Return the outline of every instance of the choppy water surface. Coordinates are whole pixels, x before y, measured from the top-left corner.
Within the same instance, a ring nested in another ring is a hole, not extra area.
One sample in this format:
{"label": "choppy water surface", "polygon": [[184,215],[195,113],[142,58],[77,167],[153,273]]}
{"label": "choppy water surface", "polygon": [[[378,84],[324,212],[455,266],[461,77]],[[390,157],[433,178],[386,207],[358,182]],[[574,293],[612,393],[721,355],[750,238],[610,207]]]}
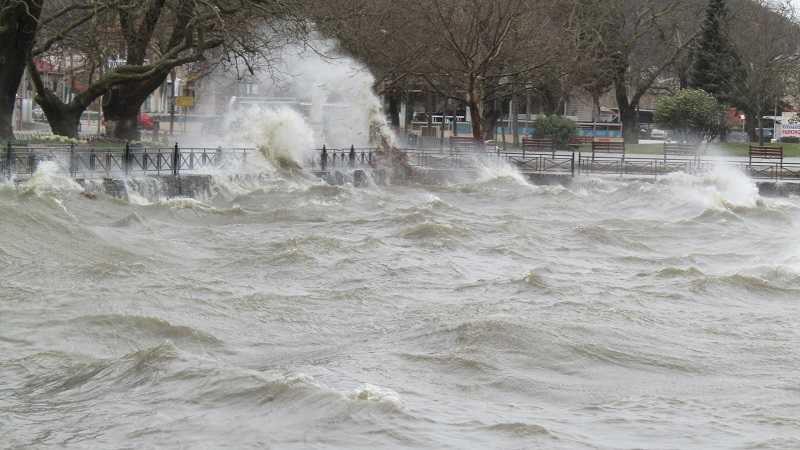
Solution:
{"label": "choppy water surface", "polygon": [[676,175],[654,183],[614,179],[582,179],[570,188],[530,186],[509,171],[494,171],[476,181],[437,187],[416,186],[355,189],[280,178],[260,186],[220,185],[213,199],[147,202],[81,198],[68,181],[53,177],[16,192],[6,186],[0,193],[0,448],[201,448],[352,449],[356,448],[659,449],[800,449],[800,198],[760,199],[752,183],[738,174]]}

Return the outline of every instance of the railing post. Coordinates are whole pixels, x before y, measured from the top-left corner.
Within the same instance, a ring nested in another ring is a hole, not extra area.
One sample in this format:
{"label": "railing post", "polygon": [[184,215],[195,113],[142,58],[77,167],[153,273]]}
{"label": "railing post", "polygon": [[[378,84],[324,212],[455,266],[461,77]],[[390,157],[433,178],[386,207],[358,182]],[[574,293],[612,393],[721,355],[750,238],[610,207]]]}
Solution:
{"label": "railing post", "polygon": [[571,159],[571,174],[573,178],[575,175],[575,152],[572,152]]}
{"label": "railing post", "polygon": [[356,155],[355,152],[354,145],[351,145],[351,147],[349,155],[349,164],[351,168],[355,166]]}
{"label": "railing post", "polygon": [[321,171],[325,172],[327,168],[328,158],[327,149],[325,145],[323,145],[320,160]]}
{"label": "railing post", "polygon": [[180,152],[178,143],[176,143],[174,147],[173,156],[173,162],[172,167],[173,171],[173,175],[176,176],[179,174],[180,156]]}
{"label": "railing post", "polygon": [[214,165],[215,163],[215,166],[219,166],[221,164],[222,158],[222,149],[220,145],[216,150]]}
{"label": "railing post", "polygon": [[89,170],[93,172],[95,170],[96,162],[96,157],[94,149],[90,149],[89,162]]}
{"label": "railing post", "polygon": [[34,174],[36,170],[37,162],[35,152],[31,150],[28,155],[28,165],[30,170],[30,174],[33,175]]}
{"label": "railing post", "polygon": [[126,142],[123,155],[123,168],[125,176],[127,177],[129,173],[130,151],[130,145],[128,141],[126,141]]}
{"label": "railing post", "polygon": [[5,163],[6,164],[7,178],[11,180],[14,169],[14,154],[12,145],[10,141],[7,143]]}
{"label": "railing post", "polygon": [[75,158],[75,145],[71,143],[70,147],[69,160],[69,170],[70,176],[74,177],[76,175]]}

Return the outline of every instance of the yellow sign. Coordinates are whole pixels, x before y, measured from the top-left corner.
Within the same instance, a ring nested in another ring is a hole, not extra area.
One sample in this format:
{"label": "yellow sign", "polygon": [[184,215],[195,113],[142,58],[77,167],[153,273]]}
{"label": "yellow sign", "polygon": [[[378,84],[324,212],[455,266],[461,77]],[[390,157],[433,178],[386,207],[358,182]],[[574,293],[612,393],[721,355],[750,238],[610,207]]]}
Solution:
{"label": "yellow sign", "polygon": [[176,97],[176,106],[183,107],[193,107],[194,101],[194,97],[190,96],[180,96]]}

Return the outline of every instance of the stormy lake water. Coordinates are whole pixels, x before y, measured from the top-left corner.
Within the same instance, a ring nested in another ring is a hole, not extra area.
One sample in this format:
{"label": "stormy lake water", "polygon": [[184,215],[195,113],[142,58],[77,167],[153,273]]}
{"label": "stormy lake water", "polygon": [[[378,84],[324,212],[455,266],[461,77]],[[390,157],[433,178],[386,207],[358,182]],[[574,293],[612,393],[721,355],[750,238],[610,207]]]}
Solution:
{"label": "stormy lake water", "polygon": [[257,186],[218,181],[210,199],[151,202],[82,198],[72,182],[51,172],[15,189],[5,185],[0,196],[0,448],[349,449],[404,448],[437,449],[800,449],[800,198],[760,198],[753,183],[742,175],[721,170],[701,177],[677,174],[651,182],[614,178],[578,178],[570,188],[532,186],[511,170],[494,168],[474,180],[440,186],[334,187],[307,179],[275,175]]}

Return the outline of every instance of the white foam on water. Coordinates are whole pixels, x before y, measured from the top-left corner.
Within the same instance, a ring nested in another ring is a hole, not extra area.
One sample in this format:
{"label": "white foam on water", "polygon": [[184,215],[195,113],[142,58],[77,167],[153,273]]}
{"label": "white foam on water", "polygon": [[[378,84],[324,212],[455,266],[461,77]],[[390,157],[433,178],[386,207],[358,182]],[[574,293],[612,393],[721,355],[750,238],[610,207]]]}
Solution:
{"label": "white foam on water", "polygon": [[741,171],[726,165],[719,164],[714,166],[711,171],[697,175],[688,174],[683,172],[674,173],[665,176],[662,182],[668,184],[672,193],[691,203],[700,205],[707,209],[725,210],[738,207],[751,208],[756,208],[761,200],[756,183]]}
{"label": "white foam on water", "polygon": [[38,196],[51,195],[62,195],[68,193],[75,193],[84,191],[83,187],[62,170],[56,162],[52,161],[44,161],[39,164],[35,173],[26,181],[20,185],[20,190],[24,193],[32,193]]}
{"label": "white foam on water", "polygon": [[[313,130],[303,116],[290,108],[281,106],[255,105],[231,114],[228,118],[228,122],[238,124],[235,128],[247,142],[252,142],[260,150],[261,154],[274,168],[285,167],[290,164],[302,167],[312,154],[315,144],[313,136]],[[257,164],[257,161],[252,161],[247,165]],[[234,169],[240,172],[241,167]],[[259,168],[270,170],[264,166]]]}
{"label": "white foam on water", "polygon": [[500,179],[511,180],[517,184],[528,187],[534,187],[518,169],[506,161],[501,159],[491,158],[476,158],[476,166],[478,170],[478,183],[484,183]]}
{"label": "white foam on water", "polygon": [[396,392],[390,389],[366,383],[360,386],[350,393],[348,397],[352,400],[359,401],[386,403],[399,408],[403,405],[400,395]]}

